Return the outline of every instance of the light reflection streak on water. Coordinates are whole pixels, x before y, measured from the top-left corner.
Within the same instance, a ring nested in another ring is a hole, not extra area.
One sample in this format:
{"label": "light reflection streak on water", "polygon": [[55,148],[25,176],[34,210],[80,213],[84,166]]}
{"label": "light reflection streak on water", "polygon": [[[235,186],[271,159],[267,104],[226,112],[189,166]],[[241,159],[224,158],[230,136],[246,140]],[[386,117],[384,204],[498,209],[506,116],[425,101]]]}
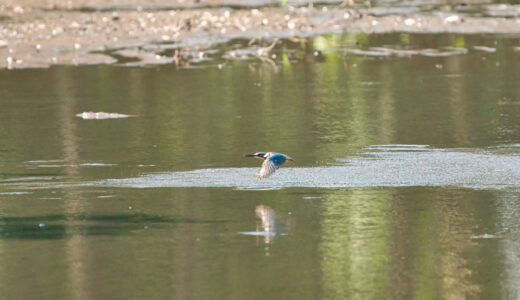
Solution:
{"label": "light reflection streak on water", "polygon": [[297,187],[337,188],[360,187],[436,186],[453,186],[477,189],[516,189],[520,187],[520,148],[516,146],[495,147],[484,150],[478,149],[436,149],[418,145],[385,145],[368,147],[364,152],[344,159],[338,159],[335,163],[328,166],[295,168],[283,167],[269,178],[261,180],[255,178],[258,168],[219,168],[161,173],[153,173],[131,178],[109,179],[91,182],[62,183],[58,182],[12,182],[8,179],[0,181],[1,185],[22,188],[54,188],[76,186],[92,186],[138,188],[182,187],[229,187],[239,189],[259,190],[278,189]]}
{"label": "light reflection streak on water", "polygon": [[323,257],[322,268],[324,276],[324,286],[326,298],[335,299],[344,295],[351,295],[355,298],[361,296],[367,299],[377,299],[386,288],[373,289],[371,282],[378,282],[383,286],[388,286],[389,282],[385,280],[389,265],[387,255],[389,251],[388,235],[385,213],[388,209],[389,201],[384,201],[384,197],[379,197],[377,201],[372,197],[363,191],[354,191],[345,193],[329,194],[323,204],[322,242],[320,246]]}
{"label": "light reflection streak on water", "polygon": [[520,226],[518,220],[520,220],[520,204],[519,206],[520,193],[509,193],[504,195],[497,200],[498,204],[497,210],[499,215],[501,231],[498,236],[502,245],[505,258],[504,256],[505,273],[502,277],[504,281],[505,290],[503,292],[504,298],[513,299],[518,299],[520,296],[520,270],[518,267],[520,264]]}
{"label": "light reflection streak on water", "polygon": [[[335,299],[347,294],[354,299],[412,299],[414,295],[429,295],[433,298],[446,299],[461,299],[477,295],[481,292],[481,278],[493,277],[492,272],[497,269],[494,264],[501,259],[494,254],[484,258],[481,253],[501,253],[496,247],[496,243],[482,240],[476,242],[471,238],[474,233],[495,232],[494,219],[492,214],[493,202],[488,200],[496,193],[491,191],[461,191],[457,189],[442,189],[442,195],[435,189],[359,189],[331,192],[322,203],[322,238],[320,248],[323,255],[322,270],[326,298]],[[490,269],[482,273],[475,265],[475,261],[489,265]],[[476,211],[472,208],[476,201],[483,212]],[[517,266],[518,262],[514,260],[510,266]],[[483,215],[490,220],[482,220]],[[513,280],[517,272],[513,270]]]}
{"label": "light reflection streak on water", "polygon": [[335,165],[323,167],[282,168],[268,179],[259,180],[254,177],[258,169],[244,168],[200,169],[191,171],[148,174],[133,178],[111,179],[88,183],[86,185],[140,188],[175,187],[231,187],[241,189],[279,189],[293,187],[314,187],[327,188],[350,187],[405,186],[454,186],[478,189],[491,189],[518,188],[520,181],[520,157],[517,148],[509,149],[507,155],[502,148],[486,150],[463,150],[435,149],[418,146],[397,145],[399,146],[373,146],[363,153],[351,158],[339,159]]}

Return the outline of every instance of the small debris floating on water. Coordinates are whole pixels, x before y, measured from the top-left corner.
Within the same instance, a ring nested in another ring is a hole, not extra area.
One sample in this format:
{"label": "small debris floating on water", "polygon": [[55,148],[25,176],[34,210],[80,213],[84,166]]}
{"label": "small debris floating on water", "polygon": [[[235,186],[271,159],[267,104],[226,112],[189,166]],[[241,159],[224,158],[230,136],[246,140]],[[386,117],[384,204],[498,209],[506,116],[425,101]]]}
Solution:
{"label": "small debris floating on water", "polygon": [[134,117],[131,115],[121,114],[117,113],[97,112],[83,112],[75,115],[83,119],[99,119],[97,120],[104,119],[114,119],[123,118]]}
{"label": "small debris floating on water", "polygon": [[496,48],[484,46],[473,46],[473,49],[476,50],[485,52],[492,53],[496,52]]}
{"label": "small debris floating on water", "polygon": [[471,237],[471,239],[492,239],[497,238],[497,236],[492,234],[485,234],[481,235],[476,235]]}

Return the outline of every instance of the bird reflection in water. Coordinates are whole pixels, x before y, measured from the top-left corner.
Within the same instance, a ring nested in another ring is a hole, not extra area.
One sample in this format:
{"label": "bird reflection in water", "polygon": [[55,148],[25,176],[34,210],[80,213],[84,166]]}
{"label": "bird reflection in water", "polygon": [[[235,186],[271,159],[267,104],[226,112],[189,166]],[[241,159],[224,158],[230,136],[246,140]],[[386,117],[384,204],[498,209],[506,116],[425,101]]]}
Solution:
{"label": "bird reflection in water", "polygon": [[276,213],[271,207],[262,205],[258,205],[255,209],[256,216],[260,219],[261,223],[257,223],[256,231],[260,235],[264,236],[264,242],[267,244],[271,243],[274,238],[278,235],[282,235],[285,228],[285,223],[278,217]]}
{"label": "bird reflection in water", "polygon": [[[259,237],[263,237],[264,243],[266,246],[266,255],[269,255],[269,250],[268,245],[272,243],[278,236],[286,235],[285,231],[286,227],[286,222],[280,218],[277,214],[271,207],[262,205],[255,206],[255,212],[256,216],[260,219],[256,226],[256,230],[251,232],[238,232],[244,235],[249,235]],[[257,238],[257,243],[259,240]]]}

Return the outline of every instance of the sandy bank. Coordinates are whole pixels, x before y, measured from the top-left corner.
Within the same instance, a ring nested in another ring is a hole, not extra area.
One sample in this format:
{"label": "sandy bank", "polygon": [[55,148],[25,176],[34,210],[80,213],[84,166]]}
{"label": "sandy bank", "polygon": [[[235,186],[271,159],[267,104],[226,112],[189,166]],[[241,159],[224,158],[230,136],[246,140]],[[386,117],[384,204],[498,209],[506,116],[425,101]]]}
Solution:
{"label": "sandy bank", "polygon": [[117,49],[126,49],[124,53],[132,52],[131,56],[159,63],[171,63],[175,57],[165,57],[157,52],[157,45],[165,45],[169,48],[188,48],[205,49],[236,38],[262,38],[270,41],[276,38],[305,37],[326,33],[341,32],[385,33],[394,32],[425,33],[493,33],[520,34],[520,19],[499,17],[471,17],[456,13],[427,13],[411,10],[407,13],[377,14],[377,8],[348,9],[337,6],[329,7],[283,7],[235,9],[224,7],[213,8],[148,10],[130,5],[117,11],[64,9],[49,2],[41,2],[39,6],[23,6],[24,2],[35,2],[25,0],[1,6],[0,13],[0,68],[14,68],[45,67],[57,64],[89,64],[112,63],[117,61],[114,57],[99,52]]}

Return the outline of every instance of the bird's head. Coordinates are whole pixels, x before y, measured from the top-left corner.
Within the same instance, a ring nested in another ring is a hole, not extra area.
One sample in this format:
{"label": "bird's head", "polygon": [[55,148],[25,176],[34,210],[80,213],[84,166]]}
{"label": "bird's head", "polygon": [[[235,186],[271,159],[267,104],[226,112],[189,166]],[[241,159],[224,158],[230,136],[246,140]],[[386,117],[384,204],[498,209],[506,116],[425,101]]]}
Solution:
{"label": "bird's head", "polygon": [[263,152],[255,152],[257,153],[250,154],[246,154],[245,157],[253,157],[263,159],[267,158],[267,154],[269,153]]}

